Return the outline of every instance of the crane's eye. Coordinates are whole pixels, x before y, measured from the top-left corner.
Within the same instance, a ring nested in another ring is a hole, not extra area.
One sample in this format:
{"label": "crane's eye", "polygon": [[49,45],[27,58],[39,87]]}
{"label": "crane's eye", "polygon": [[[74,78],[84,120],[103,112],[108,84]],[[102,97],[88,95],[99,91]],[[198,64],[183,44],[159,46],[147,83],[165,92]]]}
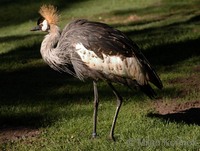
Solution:
{"label": "crane's eye", "polygon": [[40,17],[37,22],[37,25],[40,25],[45,19],[42,17]]}

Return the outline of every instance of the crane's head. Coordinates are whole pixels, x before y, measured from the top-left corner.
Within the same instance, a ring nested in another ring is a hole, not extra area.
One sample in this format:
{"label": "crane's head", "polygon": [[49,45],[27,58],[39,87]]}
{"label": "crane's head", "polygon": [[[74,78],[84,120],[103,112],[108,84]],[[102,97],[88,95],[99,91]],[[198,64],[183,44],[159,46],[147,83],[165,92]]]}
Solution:
{"label": "crane's head", "polygon": [[39,30],[47,32],[49,31],[52,25],[57,25],[59,18],[59,14],[58,16],[57,9],[52,5],[44,5],[40,8],[39,12],[42,17],[39,18],[37,22],[37,26],[32,29],[31,31],[35,31]]}

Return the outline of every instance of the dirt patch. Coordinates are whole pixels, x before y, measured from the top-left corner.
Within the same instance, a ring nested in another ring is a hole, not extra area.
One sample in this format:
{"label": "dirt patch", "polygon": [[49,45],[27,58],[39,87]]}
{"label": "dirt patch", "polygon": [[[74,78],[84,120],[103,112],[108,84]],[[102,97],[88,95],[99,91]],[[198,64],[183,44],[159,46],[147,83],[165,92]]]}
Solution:
{"label": "dirt patch", "polygon": [[[185,97],[191,93],[199,93],[200,91],[200,66],[197,66],[193,68],[193,74],[190,75],[192,76],[184,77],[179,77],[171,80],[168,82],[172,85],[179,85],[180,87],[179,92],[177,95],[178,98]],[[175,98],[169,102],[165,102],[161,100],[156,102],[155,105],[155,109],[158,113],[163,115],[165,114],[169,114],[181,112],[188,110],[192,108],[199,108],[200,110],[200,100],[187,102],[179,103],[176,100],[177,98]]]}
{"label": "dirt patch", "polygon": [[185,88],[191,88],[191,87],[195,89],[200,90],[200,74],[198,75],[199,74],[196,74],[192,75],[188,77],[175,78],[175,79],[168,81],[172,84],[180,84]]}
{"label": "dirt patch", "polygon": [[196,72],[200,73],[200,66],[196,66],[193,70],[195,72]]}
{"label": "dirt patch", "polygon": [[185,124],[192,125],[190,124],[199,125],[200,127],[200,116],[199,118],[200,112],[200,99],[199,101],[195,101],[180,103],[173,101],[175,102],[167,102],[169,103],[163,102],[157,102],[155,103],[155,107],[156,113],[152,113],[148,114],[148,117],[155,118],[163,119],[169,122],[183,123]]}
{"label": "dirt patch", "polygon": [[200,126],[200,116],[199,118],[200,112],[200,100],[189,101],[185,102],[177,102],[177,98],[183,98],[189,95],[193,95],[194,93],[199,94],[200,92],[200,66],[196,66],[192,71],[191,76],[185,77],[180,77],[173,79],[169,81],[169,84],[179,86],[179,89],[177,94],[170,100],[172,101],[164,101],[160,99],[154,103],[155,112],[148,115],[150,117],[154,117],[163,119],[168,121],[184,123],[189,124],[195,124]]}
{"label": "dirt patch", "polygon": [[133,22],[141,20],[141,17],[140,17],[136,15],[130,15],[125,17],[123,16],[115,16],[105,19],[104,18],[104,22],[107,22],[116,23],[114,24],[118,23],[119,19],[121,22],[121,23],[126,24],[130,22]]}
{"label": "dirt patch", "polygon": [[200,110],[200,100],[198,101],[193,101],[189,102],[179,103],[175,101],[171,101],[166,103],[166,102],[161,101],[157,101],[155,104],[155,111],[160,114],[162,115],[176,113],[183,112],[192,108],[199,108]]}
{"label": "dirt patch", "polygon": [[9,141],[15,141],[17,140],[29,138],[38,136],[40,133],[41,132],[37,129],[34,129],[22,127],[17,127],[13,128],[9,127],[10,128],[4,128],[0,129],[0,144],[5,143]]}

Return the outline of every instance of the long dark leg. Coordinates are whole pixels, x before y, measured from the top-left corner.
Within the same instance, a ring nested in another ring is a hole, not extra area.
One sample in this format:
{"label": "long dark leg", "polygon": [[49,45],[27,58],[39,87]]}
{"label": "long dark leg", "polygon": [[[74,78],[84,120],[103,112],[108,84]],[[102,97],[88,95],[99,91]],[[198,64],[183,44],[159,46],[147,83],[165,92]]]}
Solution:
{"label": "long dark leg", "polygon": [[115,141],[114,135],[114,131],[116,123],[116,122],[118,115],[122,102],[122,98],[114,87],[111,83],[108,83],[108,84],[111,88],[113,91],[113,92],[115,95],[117,99],[117,105],[114,118],[113,120],[111,129],[109,137],[111,138],[109,139],[113,139],[111,140]]}
{"label": "long dark leg", "polygon": [[93,122],[93,130],[92,137],[95,138],[96,138],[97,134],[96,131],[97,119],[98,105],[99,99],[98,98],[98,94],[97,85],[95,81],[93,81],[94,91],[94,107]]}

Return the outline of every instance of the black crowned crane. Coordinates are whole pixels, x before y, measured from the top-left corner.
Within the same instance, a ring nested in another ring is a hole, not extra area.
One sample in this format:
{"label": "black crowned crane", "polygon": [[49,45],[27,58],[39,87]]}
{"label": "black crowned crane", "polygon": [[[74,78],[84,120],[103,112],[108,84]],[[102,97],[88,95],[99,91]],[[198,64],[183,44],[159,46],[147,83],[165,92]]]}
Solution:
{"label": "black crowned crane", "polygon": [[112,84],[113,82],[122,84],[131,88],[138,88],[151,98],[155,97],[155,92],[149,84],[150,82],[160,89],[163,87],[162,83],[155,71],[134,42],[120,31],[109,26],[103,23],[89,21],[82,19],[76,20],[71,22],[61,31],[58,26],[59,17],[56,8],[51,5],[43,5],[39,11],[42,17],[38,20],[37,25],[32,31],[40,30],[48,33],[47,34],[42,42],[40,51],[43,59],[49,66],[55,70],[68,73],[82,80],[89,79],[93,80],[94,92],[94,113],[93,118],[94,122],[92,135],[95,139],[97,135],[96,130],[97,116],[99,97],[98,99],[97,81],[102,80],[107,82],[116,97],[117,105],[109,137],[114,141],[114,131],[117,118],[122,102],[122,98]]}

